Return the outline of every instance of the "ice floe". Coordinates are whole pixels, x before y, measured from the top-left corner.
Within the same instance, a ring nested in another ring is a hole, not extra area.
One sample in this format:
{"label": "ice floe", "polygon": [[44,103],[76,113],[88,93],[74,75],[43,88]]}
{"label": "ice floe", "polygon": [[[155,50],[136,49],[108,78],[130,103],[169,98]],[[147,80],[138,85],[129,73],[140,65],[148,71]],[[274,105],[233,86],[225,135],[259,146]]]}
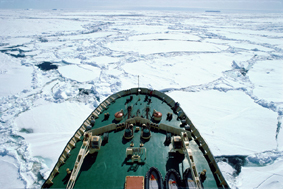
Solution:
{"label": "ice floe", "polygon": [[248,76],[251,81],[255,86],[253,93],[256,96],[261,99],[264,99],[268,101],[278,102],[282,102],[283,100],[283,77],[282,79],[283,71],[283,67],[282,60],[266,60],[262,61],[259,61],[254,64],[250,70]]}
{"label": "ice floe", "polygon": [[14,94],[24,91],[22,90],[27,90],[31,88],[31,87],[33,68],[31,67],[22,66],[20,61],[0,52],[0,81],[1,79],[0,92],[1,96],[5,96]]}
{"label": "ice floe", "polygon": [[[91,112],[91,110],[88,105],[84,105],[76,102],[65,102],[63,103],[53,103],[41,105],[23,113],[15,120],[16,127],[25,140],[31,144],[30,147],[33,156],[40,156],[52,160],[51,167],[55,164],[59,155],[69,139],[78,128],[78,127]],[[31,132],[27,132],[28,129]],[[47,150],[49,148],[52,150]],[[49,111],[45,111],[48,109]]]}
{"label": "ice floe", "polygon": [[227,46],[208,43],[195,42],[187,41],[174,41],[168,40],[162,41],[164,40],[158,41],[138,41],[132,40],[134,41],[117,41],[107,44],[107,47],[113,50],[120,51],[128,51],[128,52],[132,51],[137,52],[141,54],[153,54],[158,53],[177,52],[219,52],[228,48]]}
{"label": "ice floe", "polygon": [[[283,174],[283,168],[282,166],[283,160],[281,159],[268,166],[250,167],[243,167],[242,170],[241,174],[239,176],[237,183],[237,187],[240,188],[256,188],[263,189],[267,188],[274,189],[282,188],[283,187],[283,183],[282,179],[283,177],[282,172]],[[257,179],[252,179],[256,176]]]}
{"label": "ice floe", "polygon": [[[214,155],[236,155],[235,154],[249,155],[254,153],[271,149],[276,149],[276,141],[275,139],[277,123],[277,113],[258,105],[242,91],[230,91],[226,92],[213,91],[187,92],[175,91],[167,94],[181,103],[181,106],[193,122],[198,127],[200,132],[208,143]],[[219,141],[214,144],[213,140]]]}
{"label": "ice floe", "polygon": [[99,68],[88,65],[79,65],[81,66],[74,65],[71,65],[67,66],[63,66],[58,68],[59,71],[63,76],[64,77],[80,82],[84,82],[92,80],[98,80],[98,79],[100,75],[100,70]]}
{"label": "ice floe", "polygon": [[[19,174],[20,174],[18,169],[16,160],[12,157],[10,157],[5,154],[1,154],[1,151],[0,154],[3,157],[0,157],[1,170],[0,171],[0,179],[1,187],[4,188],[24,188],[25,186],[25,181],[20,178]],[[8,177],[7,175],[8,173]]]}

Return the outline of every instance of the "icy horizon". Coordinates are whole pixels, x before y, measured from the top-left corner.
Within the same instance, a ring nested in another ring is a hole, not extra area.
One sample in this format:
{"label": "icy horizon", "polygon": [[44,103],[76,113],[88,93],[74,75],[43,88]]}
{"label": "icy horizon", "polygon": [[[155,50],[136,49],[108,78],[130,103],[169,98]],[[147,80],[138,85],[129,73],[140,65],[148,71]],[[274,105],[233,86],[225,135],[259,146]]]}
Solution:
{"label": "icy horizon", "polygon": [[56,10],[8,10],[0,9],[0,16],[0,127],[0,185],[4,188],[39,188],[48,176],[67,142],[88,115],[108,96],[119,91],[138,86],[138,76],[140,86],[164,92],[178,102],[207,142],[231,188],[282,188],[283,166],[283,133],[281,128],[283,112],[283,39],[283,13],[247,13],[155,11],[134,10],[128,11]]}
{"label": "icy horizon", "polygon": [[283,10],[283,2],[279,0],[244,0],[246,1],[238,0],[178,0],[174,1],[166,0],[147,0],[143,1],[131,0],[106,0],[102,1],[98,0],[53,0],[49,1],[31,0],[14,0],[8,1],[4,0],[0,0],[0,9],[42,9],[49,10],[62,9],[69,10],[67,9],[80,10],[86,9],[89,10],[106,10],[110,11],[117,10],[134,10],[146,10],[169,11],[191,11],[195,12],[212,11],[233,12],[239,12],[262,13],[281,13]]}

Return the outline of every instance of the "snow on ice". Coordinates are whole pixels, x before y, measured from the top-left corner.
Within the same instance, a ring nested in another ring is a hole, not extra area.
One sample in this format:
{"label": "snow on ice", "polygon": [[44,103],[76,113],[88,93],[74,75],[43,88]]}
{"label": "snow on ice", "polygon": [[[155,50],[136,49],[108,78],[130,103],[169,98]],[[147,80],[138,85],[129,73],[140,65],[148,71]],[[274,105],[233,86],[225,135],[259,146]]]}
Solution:
{"label": "snow on ice", "polygon": [[283,114],[283,71],[282,66],[283,54],[283,15],[271,13],[259,14],[237,13],[211,13],[140,11],[125,12],[89,11],[75,11],[1,10],[0,45],[0,150],[0,187],[25,188],[40,187],[48,176],[67,141],[91,111],[110,94],[138,85],[138,75],[140,79],[140,86],[158,90],[164,92],[180,103],[186,113],[199,130],[214,154],[225,177],[232,188],[282,188],[283,166],[282,118]]}

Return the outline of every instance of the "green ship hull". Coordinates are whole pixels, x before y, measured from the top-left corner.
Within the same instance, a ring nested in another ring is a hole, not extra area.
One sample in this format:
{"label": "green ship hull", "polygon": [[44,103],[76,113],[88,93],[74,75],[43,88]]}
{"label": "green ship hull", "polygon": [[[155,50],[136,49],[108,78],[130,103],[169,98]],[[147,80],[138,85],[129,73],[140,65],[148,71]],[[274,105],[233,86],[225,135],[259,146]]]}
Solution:
{"label": "green ship hull", "polygon": [[[87,118],[78,129],[67,144],[48,178],[43,185],[42,188],[121,188],[131,188],[126,179],[129,176],[136,177],[140,176],[145,177],[148,171],[152,167],[157,168],[164,179],[168,171],[172,169],[179,173],[181,181],[180,187],[185,187],[188,180],[183,175],[186,169],[190,170],[192,188],[229,188],[207,144],[189,118],[182,109],[175,101],[165,94],[158,91],[144,88],[133,88],[131,89],[119,92],[110,96],[97,107]],[[206,169],[206,178],[204,182],[201,178],[199,173]],[[169,182],[163,179],[162,183]],[[141,184],[136,184],[138,188]]]}

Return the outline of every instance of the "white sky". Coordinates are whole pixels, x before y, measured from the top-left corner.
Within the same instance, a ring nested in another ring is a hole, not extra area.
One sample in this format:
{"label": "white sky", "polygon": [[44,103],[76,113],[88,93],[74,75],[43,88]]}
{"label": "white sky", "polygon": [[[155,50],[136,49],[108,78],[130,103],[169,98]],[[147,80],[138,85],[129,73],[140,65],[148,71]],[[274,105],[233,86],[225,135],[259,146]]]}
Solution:
{"label": "white sky", "polygon": [[226,10],[256,10],[274,12],[283,12],[283,0],[0,0],[0,8],[18,8],[23,9],[27,8],[40,9],[68,9],[72,8],[77,9],[97,9],[95,10],[104,9],[138,9],[177,10],[193,9]]}

